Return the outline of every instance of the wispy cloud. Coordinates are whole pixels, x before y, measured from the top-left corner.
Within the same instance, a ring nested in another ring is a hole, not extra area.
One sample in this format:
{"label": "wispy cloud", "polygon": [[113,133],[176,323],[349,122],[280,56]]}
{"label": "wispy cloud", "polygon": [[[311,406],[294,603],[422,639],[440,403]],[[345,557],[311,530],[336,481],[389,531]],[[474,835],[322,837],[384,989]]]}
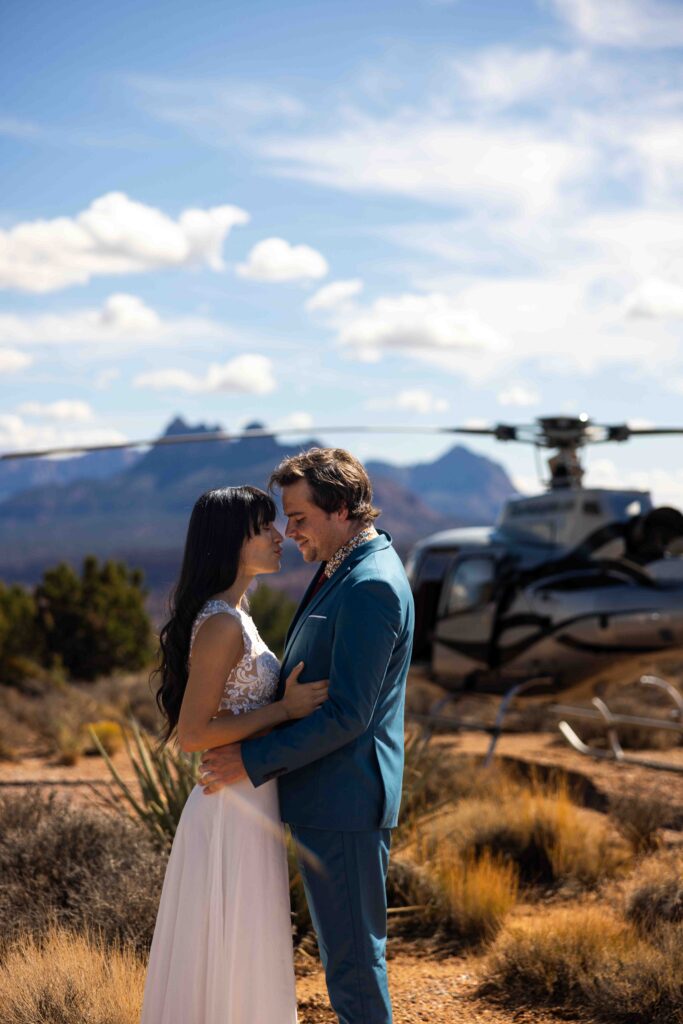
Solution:
{"label": "wispy cloud", "polygon": [[583,145],[530,124],[491,126],[450,117],[435,117],[430,113],[409,112],[382,119],[354,112],[336,131],[319,134],[303,134],[261,139],[254,144],[262,157],[269,161],[275,173],[353,193],[379,193],[409,197],[432,203],[464,206],[475,200],[484,200],[498,208],[548,210],[557,206],[560,194],[587,173],[591,165],[591,151]]}
{"label": "wispy cloud", "polygon": [[546,0],[559,16],[581,37],[592,44],[631,49],[664,49],[683,45],[683,12],[680,3],[660,0],[580,0]]}
{"label": "wispy cloud", "polygon": [[447,411],[449,407],[448,401],[425,388],[412,388],[401,390],[391,397],[371,399],[366,402],[366,409],[395,409],[400,411],[422,415]]}
{"label": "wispy cloud", "polygon": [[629,316],[652,318],[683,318],[683,286],[679,284],[654,278],[644,282],[625,299],[625,312]]}
{"label": "wispy cloud", "polygon": [[236,137],[256,127],[280,125],[284,122],[296,123],[306,114],[306,107],[299,98],[277,87],[264,82],[213,79],[175,79],[145,76],[129,76],[124,82],[132,91],[139,105],[158,120],[178,126],[213,146],[234,147]]}
{"label": "wispy cloud", "polygon": [[94,413],[89,403],[79,400],[62,399],[51,403],[27,402],[20,405],[18,410],[21,415],[47,420],[77,423],[91,422],[94,418]]}
{"label": "wispy cloud", "polygon": [[498,400],[500,404],[505,406],[526,407],[537,405],[540,401],[540,396],[536,388],[524,382],[513,382],[498,393]]}
{"label": "wispy cloud", "polygon": [[159,391],[181,391],[195,394],[204,393],[227,392],[257,395],[263,395],[274,391],[277,386],[272,362],[268,357],[256,354],[244,354],[222,365],[212,363],[204,375],[199,375],[180,369],[169,368],[138,375],[133,382],[134,387]]}
{"label": "wispy cloud", "polygon": [[306,310],[310,312],[336,310],[341,307],[345,307],[363,290],[363,282],[359,279],[338,280],[324,286],[314,293],[305,303]]}
{"label": "wispy cloud", "polygon": [[126,436],[119,431],[95,425],[84,427],[77,425],[65,426],[64,422],[47,422],[29,423],[21,416],[14,413],[0,414],[0,449],[4,451],[14,451],[95,444],[106,444],[126,441]]}
{"label": "wispy cloud", "polygon": [[25,353],[14,349],[0,348],[0,372],[5,373],[11,373],[21,371],[31,365],[33,361],[33,357]]}
{"label": "wispy cloud", "polygon": [[120,349],[127,343],[150,345],[188,340],[209,339],[224,339],[230,337],[226,328],[206,318],[192,317],[165,319],[138,297],[130,294],[121,293],[112,295],[98,308],[83,308],[61,313],[33,314],[0,314],[0,344],[7,343],[34,346],[73,344],[96,348],[105,352],[111,348]]}
{"label": "wispy cloud", "polygon": [[86,283],[96,276],[144,273],[171,267],[206,266],[216,271],[224,269],[222,254],[223,243],[233,227],[247,223],[249,215],[236,206],[222,206],[206,209],[186,209],[176,221],[156,208],[131,200],[122,192],[112,192],[99,198],[74,218],[66,217],[21,223],[8,230],[0,231],[0,287],[40,293]]}
{"label": "wispy cloud", "polygon": [[550,98],[563,105],[570,99],[576,101],[577,93],[583,94],[588,90],[595,93],[597,85],[604,85],[604,74],[592,67],[589,54],[584,50],[564,51],[549,47],[538,47],[534,49],[523,49],[506,46],[495,46],[461,56],[451,63],[459,88],[465,91],[468,101],[474,101],[486,107],[500,109],[531,100],[541,100],[546,107]]}

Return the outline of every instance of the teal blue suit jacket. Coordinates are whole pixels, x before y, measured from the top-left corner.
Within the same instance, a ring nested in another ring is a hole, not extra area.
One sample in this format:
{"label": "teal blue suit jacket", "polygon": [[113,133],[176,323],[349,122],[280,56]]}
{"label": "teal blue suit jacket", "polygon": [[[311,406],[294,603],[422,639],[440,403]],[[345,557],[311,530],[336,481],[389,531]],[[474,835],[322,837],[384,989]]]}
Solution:
{"label": "teal blue suit jacket", "polygon": [[309,602],[313,581],[297,612],[288,633],[277,698],[281,698],[287,676],[299,661],[305,662],[301,682],[329,678],[329,700],[309,716],[289,723],[269,734],[242,742],[242,759],[254,786],[278,777],[282,820],[294,825],[324,829],[357,830],[395,827],[397,820],[402,788],[404,696],[412,645],[414,614],[412,595],[405,573],[388,535],[383,533],[355,549]]}

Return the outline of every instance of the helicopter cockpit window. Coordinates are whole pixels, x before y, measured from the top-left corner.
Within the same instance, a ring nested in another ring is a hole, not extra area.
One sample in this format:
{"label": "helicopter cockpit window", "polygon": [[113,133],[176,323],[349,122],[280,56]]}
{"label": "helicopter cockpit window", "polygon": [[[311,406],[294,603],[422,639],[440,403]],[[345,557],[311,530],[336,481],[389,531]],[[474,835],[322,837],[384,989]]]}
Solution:
{"label": "helicopter cockpit window", "polygon": [[472,557],[460,561],[454,568],[448,580],[446,591],[445,610],[446,614],[454,614],[470,610],[486,603],[491,598],[495,574],[495,561],[489,557]]}
{"label": "helicopter cockpit window", "polygon": [[421,582],[434,581],[441,581],[445,572],[447,566],[454,554],[454,550],[437,551],[428,553],[421,562],[419,569],[419,577]]}

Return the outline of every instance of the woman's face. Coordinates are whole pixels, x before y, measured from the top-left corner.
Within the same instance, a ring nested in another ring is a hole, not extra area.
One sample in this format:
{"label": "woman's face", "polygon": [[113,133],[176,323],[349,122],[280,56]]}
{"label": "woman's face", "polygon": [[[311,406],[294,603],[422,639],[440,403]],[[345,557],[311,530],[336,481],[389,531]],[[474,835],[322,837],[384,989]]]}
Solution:
{"label": "woman's face", "polygon": [[278,572],[280,568],[283,538],[273,522],[262,527],[260,531],[253,536],[246,539],[243,544],[240,557],[240,568],[243,573],[254,575]]}

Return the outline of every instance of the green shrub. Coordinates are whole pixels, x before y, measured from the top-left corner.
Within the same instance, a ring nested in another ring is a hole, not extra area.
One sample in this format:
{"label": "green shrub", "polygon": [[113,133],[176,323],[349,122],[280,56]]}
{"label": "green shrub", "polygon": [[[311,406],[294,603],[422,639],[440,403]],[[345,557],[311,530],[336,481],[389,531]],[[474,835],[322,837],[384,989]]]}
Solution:
{"label": "green shrub", "polygon": [[197,781],[200,754],[185,755],[168,745],[155,746],[134,721],[130,722],[131,738],[124,732],[123,737],[130,762],[137,780],[139,792],[135,792],[121,777],[96,733],[92,729],[90,734],[95,746],[105,760],[119,793],[128,805],[128,813],[145,827],[153,841],[162,848],[168,848],[172,843],[184,805]]}
{"label": "green shrub", "polygon": [[141,573],[119,562],[108,561],[101,565],[92,555],[84,560],[81,576],[64,563],[46,572],[36,591],[39,618],[48,658],[58,659],[73,678],[90,680],[118,669],[135,670],[146,666],[151,654],[151,635],[150,624],[144,605],[145,597]]}
{"label": "green shrub", "polygon": [[36,604],[32,595],[22,587],[15,585],[7,587],[0,581],[0,685],[18,685],[31,673],[31,659],[38,660],[42,658],[44,645],[37,618]]}
{"label": "green shrub", "polygon": [[264,641],[277,657],[281,657],[284,650],[286,634],[297,607],[296,602],[283,592],[269,587],[264,584],[259,584],[258,588],[249,597],[250,612]]}

